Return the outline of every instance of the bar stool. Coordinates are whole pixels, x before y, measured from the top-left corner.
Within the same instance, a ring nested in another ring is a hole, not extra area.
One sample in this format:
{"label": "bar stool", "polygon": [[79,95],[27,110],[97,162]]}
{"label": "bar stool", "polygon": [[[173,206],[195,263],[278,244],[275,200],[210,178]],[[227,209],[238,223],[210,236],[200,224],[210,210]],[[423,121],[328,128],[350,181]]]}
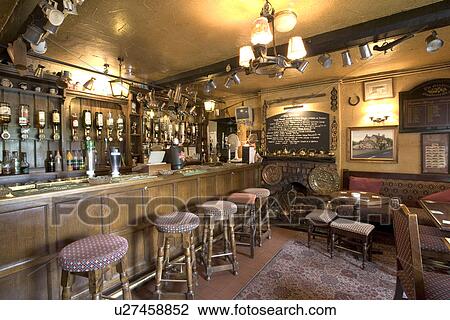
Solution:
{"label": "bar stool", "polygon": [[[229,201],[219,200],[213,200],[211,201],[207,201],[202,204],[198,205],[198,207],[203,214],[205,220],[203,234],[202,259],[205,267],[206,279],[209,281],[213,272],[232,270],[233,274],[237,275],[238,268],[234,227],[234,219],[233,215],[237,212],[237,205]],[[214,231],[216,221],[222,224],[223,232],[223,252],[214,253],[213,245],[214,243]],[[218,258],[224,258],[224,256],[229,263],[223,264],[213,265],[212,260]]]}
{"label": "bar stool", "polygon": [[257,233],[257,241],[260,248],[262,245],[263,238],[267,237],[269,240],[272,237],[271,232],[270,219],[268,207],[268,201],[270,194],[270,190],[263,188],[246,188],[242,192],[256,195],[257,201],[256,200]]}
{"label": "bar stool", "polygon": [[71,289],[73,282],[73,275],[81,276],[89,279],[89,291],[93,300],[100,300],[103,287],[103,271],[108,267],[115,265],[116,269],[120,276],[120,281],[122,286],[123,298],[130,301],[132,298],[129,286],[128,276],[126,272],[127,266],[126,259],[126,255],[128,248],[128,243],[126,239],[122,237],[113,235],[99,234],[76,241],[68,245],[62,249],[58,256],[58,262],[62,269],[61,284],[62,288],[62,299],[66,300],[71,299]]}
{"label": "bar stool", "polygon": [[[186,282],[187,288],[185,295],[187,299],[194,299],[193,282],[193,273],[196,274],[196,268],[195,247],[193,239],[193,232],[199,225],[199,217],[190,212],[173,212],[173,213],[155,218],[154,224],[158,232],[158,250],[156,271],[155,284],[155,295],[158,300],[162,295],[170,292],[162,292],[161,287],[161,282]],[[162,279],[163,273],[170,265],[170,241],[173,240],[174,244],[176,235],[181,235],[182,239],[182,245],[184,252],[184,256],[185,274],[185,279],[180,280],[170,279]]]}
{"label": "bar stool", "polygon": [[[239,241],[235,245],[250,246],[250,255],[253,259],[255,254],[256,238],[256,213],[255,215],[256,207],[255,208],[256,200],[256,195],[248,193],[233,193],[228,196],[227,200],[232,202],[236,204],[238,209],[238,213],[240,211],[243,213],[235,216],[236,217],[242,218],[242,224],[239,229],[235,231],[235,235],[239,237]],[[243,238],[248,238],[248,242],[243,242]]]}

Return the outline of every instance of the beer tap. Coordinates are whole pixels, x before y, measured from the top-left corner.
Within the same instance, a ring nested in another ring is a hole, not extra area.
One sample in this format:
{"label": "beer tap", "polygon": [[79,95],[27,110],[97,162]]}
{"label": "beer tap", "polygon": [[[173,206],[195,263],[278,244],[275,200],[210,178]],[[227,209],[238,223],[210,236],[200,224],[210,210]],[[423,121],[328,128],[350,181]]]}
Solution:
{"label": "beer tap", "polygon": [[111,112],[108,112],[108,114],[106,122],[106,136],[105,141],[108,140],[106,141],[112,142],[113,140],[114,119]]}
{"label": "beer tap", "polygon": [[38,132],[39,130],[38,139],[41,141],[45,140],[46,138],[44,130],[46,126],[46,112],[43,110],[39,110],[38,113],[38,125],[39,127]]}
{"label": "beer tap", "polygon": [[101,112],[96,112],[95,115],[95,123],[97,131],[96,132],[97,140],[101,140],[101,137],[104,125],[103,113]]}
{"label": "beer tap", "polygon": [[52,111],[52,118],[53,136],[53,140],[55,140],[55,141],[60,139],[60,127],[61,121],[60,112],[56,109]]}
{"label": "beer tap", "polygon": [[7,141],[10,137],[10,133],[8,131],[8,124],[10,123],[11,119],[11,108],[8,102],[0,102],[0,124],[2,128],[1,138]]}
{"label": "beer tap", "polygon": [[122,142],[124,139],[123,140],[124,123],[124,119],[122,114],[119,114],[116,122],[117,128],[117,137],[119,142]]}
{"label": "beer tap", "polygon": [[78,131],[79,124],[78,115],[77,113],[72,113],[71,120],[72,139],[73,141],[77,141],[79,140]]}
{"label": "beer tap", "polygon": [[92,114],[90,110],[84,110],[83,113],[83,123],[85,131],[84,133],[85,135],[85,140],[87,141],[91,141],[90,132],[92,125]]}
{"label": "beer tap", "polygon": [[29,129],[30,131],[29,122],[30,124],[29,117],[29,106],[25,104],[21,104],[23,105],[19,105],[19,116],[18,120],[20,128],[20,136],[22,140],[25,140],[29,138]]}

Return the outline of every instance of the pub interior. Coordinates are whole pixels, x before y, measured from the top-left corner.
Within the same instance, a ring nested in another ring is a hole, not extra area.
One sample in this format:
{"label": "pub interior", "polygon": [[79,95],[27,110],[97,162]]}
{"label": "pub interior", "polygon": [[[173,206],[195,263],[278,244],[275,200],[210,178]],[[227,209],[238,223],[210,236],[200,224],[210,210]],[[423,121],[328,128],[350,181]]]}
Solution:
{"label": "pub interior", "polygon": [[105,299],[290,300],[379,300],[450,299],[450,1],[416,0],[367,1],[221,0],[210,1],[152,0],[1,0],[0,11],[0,299],[15,300]]}

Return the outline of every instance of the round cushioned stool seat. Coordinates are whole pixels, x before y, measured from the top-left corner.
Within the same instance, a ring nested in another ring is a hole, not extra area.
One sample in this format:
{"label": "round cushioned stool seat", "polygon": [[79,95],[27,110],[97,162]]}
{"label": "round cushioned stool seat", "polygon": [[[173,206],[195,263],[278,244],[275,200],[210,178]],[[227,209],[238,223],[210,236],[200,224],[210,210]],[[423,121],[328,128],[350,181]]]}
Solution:
{"label": "round cushioned stool seat", "polygon": [[263,188],[249,188],[242,190],[242,192],[247,193],[254,194],[259,198],[266,198],[270,196],[270,190]]}
{"label": "round cushioned stool seat", "polygon": [[227,200],[232,202],[234,203],[250,205],[255,204],[256,200],[256,196],[255,194],[247,193],[233,193],[227,197]]}
{"label": "round cushioned stool seat", "polygon": [[339,218],[335,220],[329,225],[333,228],[338,229],[340,229],[339,230],[351,232],[362,235],[367,236],[372,232],[375,227],[371,224],[363,223],[347,219]]}
{"label": "round cushioned stool seat", "polygon": [[159,232],[168,233],[182,233],[189,232],[195,229],[199,226],[200,221],[198,217],[194,214],[190,212],[175,212],[163,216],[159,216],[155,219],[154,223],[156,227]]}
{"label": "round cushioned stool seat", "polygon": [[327,224],[331,223],[337,216],[337,213],[331,210],[323,209],[315,209],[305,217],[307,220],[311,220],[314,222],[320,223]]}
{"label": "round cushioned stool seat", "polygon": [[216,218],[226,219],[228,216],[236,213],[238,209],[236,204],[232,202],[228,201],[220,200],[214,200],[210,201],[207,201],[199,205],[198,207],[201,208],[206,215],[213,216]]}
{"label": "round cushioned stool seat", "polygon": [[128,248],[128,243],[126,239],[120,236],[99,234],[76,241],[68,245],[62,249],[58,256],[58,261],[62,269],[71,272],[87,272],[102,269],[122,259],[126,255]]}

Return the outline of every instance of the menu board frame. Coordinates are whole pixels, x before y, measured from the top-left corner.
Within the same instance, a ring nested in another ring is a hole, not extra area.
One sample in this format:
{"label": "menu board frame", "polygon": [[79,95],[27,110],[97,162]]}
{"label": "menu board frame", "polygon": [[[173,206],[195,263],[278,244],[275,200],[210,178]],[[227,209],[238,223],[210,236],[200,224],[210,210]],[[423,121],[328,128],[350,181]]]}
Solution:
{"label": "menu board frame", "polygon": [[444,132],[450,130],[450,78],[444,78],[440,79],[436,79],[425,82],[415,87],[409,91],[399,93],[399,127],[400,133],[425,132]]}
{"label": "menu board frame", "polygon": [[[450,132],[444,133],[425,133],[421,134],[421,172],[424,174],[449,174],[450,172],[449,162],[450,146]],[[431,163],[431,167],[427,167],[427,163]]]}

